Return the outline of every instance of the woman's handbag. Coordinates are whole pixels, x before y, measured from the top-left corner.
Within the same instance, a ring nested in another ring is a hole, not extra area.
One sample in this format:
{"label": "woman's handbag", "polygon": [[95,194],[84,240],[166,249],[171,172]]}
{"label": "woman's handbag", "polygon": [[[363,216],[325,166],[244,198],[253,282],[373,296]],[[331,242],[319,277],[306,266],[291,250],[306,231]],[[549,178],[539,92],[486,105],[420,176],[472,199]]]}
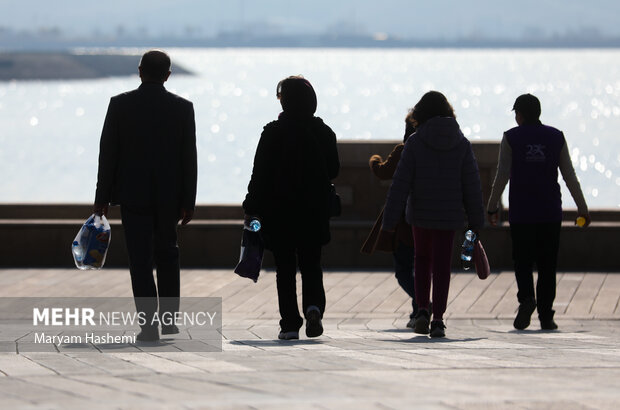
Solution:
{"label": "woman's handbag", "polygon": [[255,283],[257,282],[262,264],[264,249],[264,245],[261,233],[259,232],[254,232],[244,225],[241,244],[240,259],[234,270],[235,273],[242,277],[252,279]]}
{"label": "woman's handbag", "polygon": [[476,240],[474,245],[473,258],[474,264],[478,277],[483,280],[487,278],[490,274],[490,266],[484,249],[480,240]]}

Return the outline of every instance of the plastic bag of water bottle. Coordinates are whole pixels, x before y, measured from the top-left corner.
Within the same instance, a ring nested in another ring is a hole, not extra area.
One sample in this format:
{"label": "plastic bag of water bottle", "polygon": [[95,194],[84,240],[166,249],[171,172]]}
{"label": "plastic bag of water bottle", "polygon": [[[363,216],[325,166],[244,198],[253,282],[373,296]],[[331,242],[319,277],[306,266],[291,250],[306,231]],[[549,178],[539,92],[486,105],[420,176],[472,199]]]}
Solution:
{"label": "plastic bag of water bottle", "polygon": [[465,234],[465,238],[462,245],[461,256],[462,267],[466,270],[470,270],[473,265],[479,278],[485,280],[490,274],[490,267],[486,253],[479,238],[477,236],[472,230],[467,230]]}
{"label": "plastic bag of water bottle", "polygon": [[108,221],[104,215],[100,216],[93,213],[87,220],[79,231],[72,244],[72,252],[75,264],[80,270],[95,269],[101,269],[104,265],[111,237],[111,229]]}
{"label": "plastic bag of water bottle", "polygon": [[475,233],[471,230],[467,230],[464,235],[464,241],[461,248],[461,253],[460,257],[463,269],[468,271],[474,264],[473,260],[474,250],[474,246],[477,238]]}
{"label": "plastic bag of water bottle", "polygon": [[261,226],[259,219],[253,219],[248,225],[244,225],[241,244],[240,258],[238,263],[234,270],[235,273],[242,277],[250,278],[255,282],[257,282],[262,264],[264,249],[264,245],[260,231]]}

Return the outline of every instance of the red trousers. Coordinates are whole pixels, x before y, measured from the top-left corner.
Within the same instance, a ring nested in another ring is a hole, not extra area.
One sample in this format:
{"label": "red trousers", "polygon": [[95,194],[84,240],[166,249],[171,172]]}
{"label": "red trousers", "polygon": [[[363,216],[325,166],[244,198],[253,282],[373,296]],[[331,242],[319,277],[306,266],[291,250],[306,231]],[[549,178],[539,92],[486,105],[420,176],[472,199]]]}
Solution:
{"label": "red trousers", "polygon": [[430,293],[432,283],[433,320],[442,320],[447,304],[451,272],[451,258],[455,231],[449,230],[428,229],[414,226],[413,230],[415,251],[414,270],[416,300],[419,308],[428,310]]}

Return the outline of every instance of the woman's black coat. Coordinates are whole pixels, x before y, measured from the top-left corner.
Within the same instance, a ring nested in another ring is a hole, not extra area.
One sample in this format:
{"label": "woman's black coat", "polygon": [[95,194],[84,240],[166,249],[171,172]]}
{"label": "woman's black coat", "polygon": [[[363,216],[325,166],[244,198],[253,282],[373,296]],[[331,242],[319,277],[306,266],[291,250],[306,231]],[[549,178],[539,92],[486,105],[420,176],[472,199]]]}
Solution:
{"label": "woman's black coat", "polygon": [[333,131],[318,117],[297,118],[282,113],[277,121],[273,121],[264,127],[256,152],[251,180],[248,187],[248,193],[243,205],[246,214],[261,217],[263,238],[267,249],[296,247],[307,245],[324,245],[330,241],[329,222],[329,182],[338,175],[340,164],[337,150],[336,137]]}

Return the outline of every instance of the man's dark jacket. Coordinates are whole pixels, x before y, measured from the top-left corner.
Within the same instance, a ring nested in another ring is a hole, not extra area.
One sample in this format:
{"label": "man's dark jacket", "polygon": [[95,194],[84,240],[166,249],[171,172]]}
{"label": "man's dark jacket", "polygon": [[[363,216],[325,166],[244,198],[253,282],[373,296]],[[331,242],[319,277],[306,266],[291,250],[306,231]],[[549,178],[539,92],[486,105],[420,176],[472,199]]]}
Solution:
{"label": "man's dark jacket", "polygon": [[192,103],[166,90],[162,84],[144,83],[137,89],[111,98],[101,137],[97,188],[95,204],[118,204],[137,210],[157,208],[194,210],[196,194],[197,174],[197,160],[194,113]]}

